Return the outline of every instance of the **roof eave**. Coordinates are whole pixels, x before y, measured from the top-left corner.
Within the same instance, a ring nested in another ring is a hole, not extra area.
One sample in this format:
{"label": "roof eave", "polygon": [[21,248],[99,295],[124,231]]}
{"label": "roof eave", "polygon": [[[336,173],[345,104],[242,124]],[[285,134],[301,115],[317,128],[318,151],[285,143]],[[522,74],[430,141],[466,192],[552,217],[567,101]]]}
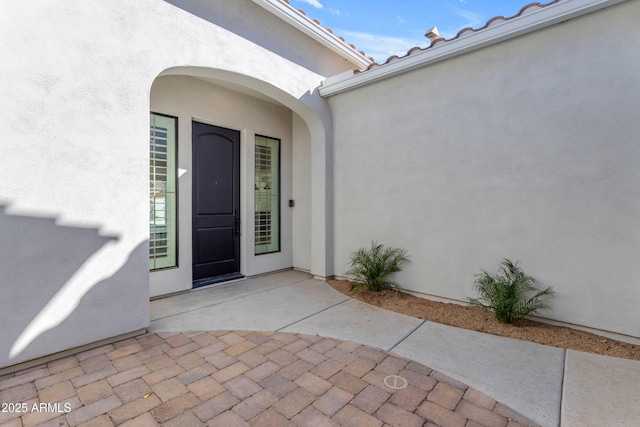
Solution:
{"label": "roof eave", "polygon": [[279,0],[251,0],[313,39],[349,61],[360,69],[365,69],[373,62],[361,54],[325,29],[308,19],[291,6]]}
{"label": "roof eave", "polygon": [[620,3],[627,0],[565,0],[557,3],[490,27],[466,36],[437,44],[427,49],[360,73],[346,72],[326,79],[319,90],[320,96],[327,97],[334,95],[420,68],[475,50],[528,33],[583,15]]}

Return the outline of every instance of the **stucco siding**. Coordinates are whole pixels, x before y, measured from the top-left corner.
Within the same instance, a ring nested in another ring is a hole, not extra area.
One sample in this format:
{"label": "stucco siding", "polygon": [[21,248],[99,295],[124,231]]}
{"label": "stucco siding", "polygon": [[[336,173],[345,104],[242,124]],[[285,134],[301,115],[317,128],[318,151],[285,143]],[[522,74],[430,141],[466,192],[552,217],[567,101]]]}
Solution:
{"label": "stucco siding", "polygon": [[636,54],[640,41],[636,17],[640,15],[640,1],[631,1],[465,55],[331,97],[335,131],[335,274],[345,274],[350,253],[376,239],[386,244],[407,248],[412,259],[396,278],[407,290],[458,301],[473,295],[473,277],[483,269],[494,272],[502,257],[519,260],[525,271],[539,280],[541,286],[552,285],[557,292],[552,311],[541,314],[550,319],[640,337],[639,291],[640,263],[640,147],[637,143],[640,132],[640,57]]}
{"label": "stucco siding", "polygon": [[323,76],[330,76],[355,67],[343,58],[333,53],[319,43],[312,40],[294,28],[250,0],[167,0],[167,2],[244,38],[272,52]]}
{"label": "stucco siding", "polygon": [[299,116],[293,115],[293,138],[294,142],[292,150],[293,164],[292,194],[295,205],[292,210],[293,262],[293,267],[305,271],[311,270],[311,186],[311,142],[308,128]]}
{"label": "stucco siding", "polygon": [[[310,57],[281,56],[234,32],[234,27],[247,24],[228,22],[224,28],[180,7],[158,0],[94,2],[66,0],[6,2],[0,6],[0,53],[3,59],[0,68],[0,123],[4,131],[2,166],[0,170],[1,238],[0,319],[5,327],[0,332],[0,367],[144,328],[148,325],[149,273],[148,264],[149,154],[149,99],[152,82],[162,73],[215,77],[253,90],[296,112],[309,128],[315,156],[324,171],[332,135],[328,105],[314,90],[325,76],[319,72],[348,69],[349,65],[305,36],[298,38],[301,46],[312,45],[319,61],[314,67]],[[315,252],[324,251],[328,224],[323,210],[313,226],[320,234]],[[314,178],[316,205],[324,206],[328,198],[323,174]],[[271,43],[287,35],[282,22],[274,18],[272,24],[281,30],[271,34]],[[311,268],[326,276],[328,262],[323,256]],[[215,3],[220,8],[236,9],[241,1]],[[255,132],[268,132],[270,127],[256,128]],[[319,63],[326,59],[331,67]]]}

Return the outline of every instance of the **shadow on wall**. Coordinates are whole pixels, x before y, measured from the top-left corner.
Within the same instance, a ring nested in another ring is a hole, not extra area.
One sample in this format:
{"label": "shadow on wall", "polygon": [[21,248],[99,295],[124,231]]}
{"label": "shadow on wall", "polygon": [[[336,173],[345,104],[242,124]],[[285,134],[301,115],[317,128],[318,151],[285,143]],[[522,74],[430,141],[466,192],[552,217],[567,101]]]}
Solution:
{"label": "shadow on wall", "polygon": [[286,57],[287,51],[290,55],[290,50],[283,49],[282,42],[278,43],[277,37],[274,37],[271,30],[262,25],[256,25],[256,22],[252,22],[251,17],[261,16],[269,18],[269,13],[259,6],[250,1],[232,2],[225,1],[226,4],[221,8],[217,1],[187,0],[164,0],[168,3],[217,26],[225,29],[257,44],[266,49]]}
{"label": "shadow on wall", "polygon": [[[5,214],[5,206],[0,206],[0,234],[2,241],[0,248],[0,357],[0,368],[139,329],[148,323],[148,311],[140,310],[139,291],[128,285],[132,280],[140,281],[142,274],[138,265],[131,265],[133,260],[146,260],[147,242],[138,245],[129,255],[127,262],[112,276],[91,286],[68,315],[50,325],[43,332],[29,340],[28,345],[15,354],[11,354],[16,341],[33,321],[89,259],[108,243],[118,241],[117,237],[99,235],[98,229],[56,225],[54,219]],[[130,319],[121,319],[122,313],[131,313]],[[127,323],[132,325],[128,332],[122,330]],[[143,269],[145,276],[148,281],[148,269]],[[143,305],[148,307],[148,298]]]}
{"label": "shadow on wall", "polygon": [[344,71],[344,63],[341,59],[334,63],[332,61],[318,62],[316,55],[323,50],[311,51],[300,47],[299,38],[303,37],[300,32],[291,26],[282,22],[268,11],[251,1],[205,0],[163,0],[167,3],[172,5],[250,41],[267,50],[301,65],[309,69],[315,69],[321,75],[334,75]]}

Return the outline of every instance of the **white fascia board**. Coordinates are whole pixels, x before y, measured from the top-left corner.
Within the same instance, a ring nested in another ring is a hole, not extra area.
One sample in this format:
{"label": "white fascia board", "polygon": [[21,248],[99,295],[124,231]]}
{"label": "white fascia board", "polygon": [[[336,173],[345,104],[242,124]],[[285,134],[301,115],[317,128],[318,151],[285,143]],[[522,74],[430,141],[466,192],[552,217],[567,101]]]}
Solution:
{"label": "white fascia board", "polygon": [[361,69],[366,68],[373,62],[361,54],[341,40],[323,28],[304,16],[290,5],[278,0],[253,0],[253,2],[264,8],[287,23],[346,59]]}
{"label": "white fascia board", "polygon": [[566,0],[532,11],[526,11],[523,15],[500,23],[496,23],[475,33],[466,34],[456,39],[439,43],[421,52],[417,52],[364,72],[359,73],[349,72],[333,76],[325,80],[319,90],[321,96],[328,97],[423,67],[472,51],[550,26],[628,0]]}

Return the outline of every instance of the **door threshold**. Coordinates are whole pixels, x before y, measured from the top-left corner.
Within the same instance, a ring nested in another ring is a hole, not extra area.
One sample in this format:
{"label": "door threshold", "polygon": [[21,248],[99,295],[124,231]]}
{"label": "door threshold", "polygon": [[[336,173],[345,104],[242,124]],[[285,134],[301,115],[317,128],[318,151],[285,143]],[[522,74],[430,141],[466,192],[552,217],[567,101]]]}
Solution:
{"label": "door threshold", "polygon": [[244,278],[245,276],[239,273],[231,273],[223,275],[209,278],[206,278],[195,280],[193,282],[192,288],[194,289],[205,286],[222,283],[230,281]]}

